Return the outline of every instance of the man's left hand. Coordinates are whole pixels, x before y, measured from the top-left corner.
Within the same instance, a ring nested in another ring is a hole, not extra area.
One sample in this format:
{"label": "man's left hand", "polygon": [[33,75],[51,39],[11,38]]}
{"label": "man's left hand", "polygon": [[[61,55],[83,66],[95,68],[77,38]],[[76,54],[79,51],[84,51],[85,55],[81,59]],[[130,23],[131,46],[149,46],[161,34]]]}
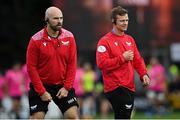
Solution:
{"label": "man's left hand", "polygon": [[56,96],[60,99],[66,97],[67,97],[68,93],[68,89],[67,91],[63,86],[58,92]]}
{"label": "man's left hand", "polygon": [[144,75],[143,78],[143,86],[145,86],[145,87],[149,85],[150,83],[150,79],[148,75]]}

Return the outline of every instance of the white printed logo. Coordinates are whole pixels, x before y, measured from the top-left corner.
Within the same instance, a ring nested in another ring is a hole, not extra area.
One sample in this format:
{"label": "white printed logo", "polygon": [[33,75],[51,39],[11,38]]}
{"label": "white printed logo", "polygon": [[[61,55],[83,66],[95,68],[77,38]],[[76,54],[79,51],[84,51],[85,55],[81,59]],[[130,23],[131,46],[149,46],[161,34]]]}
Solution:
{"label": "white printed logo", "polygon": [[127,105],[129,104],[125,104],[126,109],[131,109],[132,105],[133,104]]}
{"label": "white printed logo", "polygon": [[51,40],[51,37],[47,36],[49,37],[47,38]]}
{"label": "white printed logo", "polygon": [[105,46],[99,46],[97,49],[98,52],[105,52],[106,50]]}
{"label": "white printed logo", "polygon": [[43,45],[46,46],[48,44],[45,42],[43,42]]}
{"label": "white printed logo", "polygon": [[33,110],[37,108],[37,105],[32,106],[31,107],[30,106],[31,110]]}
{"label": "white printed logo", "polygon": [[118,46],[118,42],[114,42],[115,45]]}
{"label": "white printed logo", "polygon": [[76,97],[74,97],[74,100],[77,101]]}
{"label": "white printed logo", "polygon": [[69,101],[68,99],[68,103],[70,104],[75,101],[74,100],[72,97]]}
{"label": "white printed logo", "polygon": [[131,42],[127,42],[125,43],[129,46],[131,46],[132,43]]}
{"label": "white printed logo", "polygon": [[62,43],[62,45],[68,46],[69,45],[69,41],[64,42],[66,41],[61,41]]}

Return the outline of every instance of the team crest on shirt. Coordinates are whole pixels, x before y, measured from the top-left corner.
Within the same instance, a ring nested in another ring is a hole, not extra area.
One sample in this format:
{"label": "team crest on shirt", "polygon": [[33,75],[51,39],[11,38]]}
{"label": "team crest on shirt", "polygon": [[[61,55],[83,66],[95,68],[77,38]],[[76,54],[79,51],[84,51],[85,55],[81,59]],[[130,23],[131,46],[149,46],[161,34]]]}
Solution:
{"label": "team crest on shirt", "polygon": [[98,47],[97,50],[97,51],[102,53],[103,52],[107,51],[106,50],[105,46],[102,46],[102,45]]}
{"label": "team crest on shirt", "polygon": [[48,36],[48,39],[51,40],[51,37]]}
{"label": "team crest on shirt", "polygon": [[67,46],[69,45],[69,41],[61,41],[62,45]]}
{"label": "team crest on shirt", "polygon": [[130,46],[133,44],[130,42],[126,42],[127,45]]}
{"label": "team crest on shirt", "polygon": [[48,44],[45,42],[43,42],[43,45],[46,46]]}
{"label": "team crest on shirt", "polygon": [[118,42],[114,42],[115,45],[118,46]]}

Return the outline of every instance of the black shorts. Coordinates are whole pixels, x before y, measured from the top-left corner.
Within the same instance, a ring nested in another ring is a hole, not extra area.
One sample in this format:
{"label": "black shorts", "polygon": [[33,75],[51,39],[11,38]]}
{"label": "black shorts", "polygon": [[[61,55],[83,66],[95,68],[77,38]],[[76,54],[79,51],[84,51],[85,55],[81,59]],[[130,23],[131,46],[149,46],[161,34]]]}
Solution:
{"label": "black shorts", "polygon": [[132,110],[134,105],[134,92],[133,92],[126,88],[122,87],[119,87],[114,90],[110,92],[105,93],[105,95],[110,102],[113,108],[115,116],[115,119],[130,119]]}
{"label": "black shorts", "polygon": [[[64,112],[68,109],[73,106],[77,106],[77,107],[79,106],[77,100],[76,96],[75,95],[75,90],[73,88],[68,92],[68,96],[64,98],[59,99],[56,95],[58,92],[61,87],[62,89],[62,86],[57,86],[55,85],[51,86],[45,85],[43,86],[47,89],[45,90],[50,93],[54,102],[59,108],[64,115]],[[40,97],[36,91],[34,89],[32,85],[30,85],[30,88],[28,96],[29,102],[30,115],[32,115],[34,113],[42,111],[46,113],[48,110],[48,106],[49,102],[42,101]]]}

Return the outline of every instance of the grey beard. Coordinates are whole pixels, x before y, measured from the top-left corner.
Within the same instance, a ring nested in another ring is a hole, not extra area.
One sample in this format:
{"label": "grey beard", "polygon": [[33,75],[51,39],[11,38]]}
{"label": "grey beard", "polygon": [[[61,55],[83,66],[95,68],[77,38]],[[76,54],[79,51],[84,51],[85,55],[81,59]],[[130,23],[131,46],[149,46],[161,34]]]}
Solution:
{"label": "grey beard", "polygon": [[62,28],[58,28],[55,26],[50,26],[53,31],[58,31]]}

